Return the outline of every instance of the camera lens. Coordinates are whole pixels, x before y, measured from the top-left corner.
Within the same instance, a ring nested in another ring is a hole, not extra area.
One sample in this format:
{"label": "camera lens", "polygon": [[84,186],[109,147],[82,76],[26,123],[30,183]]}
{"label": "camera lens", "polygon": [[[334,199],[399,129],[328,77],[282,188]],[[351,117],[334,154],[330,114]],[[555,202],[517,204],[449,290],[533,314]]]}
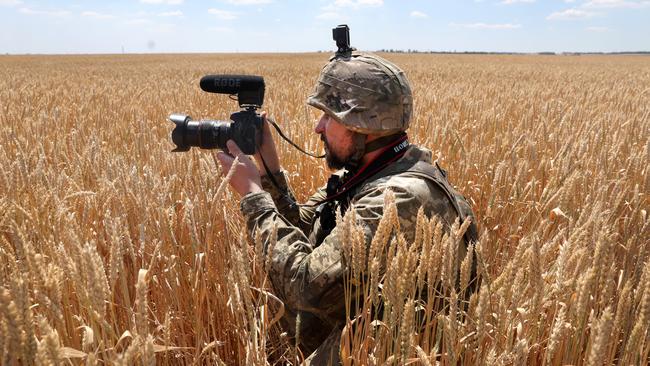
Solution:
{"label": "camera lens", "polygon": [[232,133],[231,122],[221,121],[202,121],[198,123],[198,134],[199,140],[197,146],[204,149],[212,149],[216,148],[221,149],[226,149],[226,142],[230,139],[232,139]]}
{"label": "camera lens", "polygon": [[192,147],[199,147],[203,149],[225,149],[227,141],[232,138],[233,130],[232,132],[231,122],[223,121],[192,121],[190,116],[173,115],[169,118],[176,126],[172,132],[172,140],[177,147],[174,151],[187,151]]}

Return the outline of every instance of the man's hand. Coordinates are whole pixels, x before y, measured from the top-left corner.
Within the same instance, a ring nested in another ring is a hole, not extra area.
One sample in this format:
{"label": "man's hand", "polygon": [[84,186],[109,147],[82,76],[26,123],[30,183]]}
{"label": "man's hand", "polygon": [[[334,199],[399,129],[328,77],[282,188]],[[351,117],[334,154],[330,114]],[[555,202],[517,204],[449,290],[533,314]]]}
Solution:
{"label": "man's hand", "polygon": [[281,168],[275,143],[272,136],[266,112],[262,112],[261,115],[264,121],[262,129],[262,143],[254,157],[258,165],[260,173],[263,176],[267,174],[262,161],[262,157],[272,174],[279,172]]}
{"label": "man's hand", "polygon": [[[263,191],[261,184],[259,171],[256,165],[247,155],[243,154],[234,141],[230,140],[227,143],[227,147],[232,156],[220,150],[216,155],[217,159],[222,168],[222,173],[225,177],[229,173],[231,169],[235,169],[229,183],[232,188],[242,196],[251,193],[255,193]],[[239,158],[236,166],[232,166],[236,156]]]}

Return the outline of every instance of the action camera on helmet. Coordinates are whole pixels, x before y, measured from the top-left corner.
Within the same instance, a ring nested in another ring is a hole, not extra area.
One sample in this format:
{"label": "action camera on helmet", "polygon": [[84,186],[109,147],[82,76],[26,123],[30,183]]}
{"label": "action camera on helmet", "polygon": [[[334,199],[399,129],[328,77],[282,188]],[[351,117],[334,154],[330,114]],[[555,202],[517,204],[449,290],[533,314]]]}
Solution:
{"label": "action camera on helmet", "polygon": [[337,54],[343,54],[351,52],[353,50],[350,46],[350,42],[349,27],[344,24],[336,27],[332,29],[333,39],[336,43],[338,49]]}

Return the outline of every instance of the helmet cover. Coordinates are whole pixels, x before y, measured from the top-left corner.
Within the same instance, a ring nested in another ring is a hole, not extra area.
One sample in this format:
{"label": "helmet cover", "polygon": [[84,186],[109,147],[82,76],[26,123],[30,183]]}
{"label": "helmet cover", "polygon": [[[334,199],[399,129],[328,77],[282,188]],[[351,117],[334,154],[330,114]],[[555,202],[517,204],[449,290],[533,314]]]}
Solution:
{"label": "helmet cover", "polygon": [[314,91],[307,99],[308,104],[327,113],[351,130],[362,134],[389,135],[404,131],[408,128],[412,111],[412,97],[410,85],[403,71],[392,63],[378,56],[364,53],[354,53],[348,57],[342,56],[334,56],[322,69]]}

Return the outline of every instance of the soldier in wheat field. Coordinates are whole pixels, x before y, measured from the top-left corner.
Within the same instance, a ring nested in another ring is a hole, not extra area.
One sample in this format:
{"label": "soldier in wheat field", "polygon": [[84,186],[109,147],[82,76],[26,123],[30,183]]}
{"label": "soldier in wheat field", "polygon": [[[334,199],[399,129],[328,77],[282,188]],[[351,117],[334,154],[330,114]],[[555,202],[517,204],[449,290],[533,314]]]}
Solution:
{"label": "soldier in wheat field", "polygon": [[[431,151],[411,144],[406,133],[413,110],[411,88],[404,72],[391,62],[371,54],[353,52],[332,57],[322,70],[313,92],[306,101],[309,105],[323,111],[313,130],[324,143],[328,168],[336,171],[325,185],[310,197],[305,204],[296,204],[284,170],[281,165],[266,117],[263,130],[262,144],[254,156],[257,165],[232,142],[228,142],[229,154],[221,152],[216,155],[226,175],[238,155],[238,165],[230,181],[231,188],[241,195],[241,210],[247,222],[249,235],[261,234],[264,260],[270,264],[268,274],[276,294],[285,304],[286,313],[281,321],[290,335],[300,334],[298,342],[310,365],[338,364],[339,360],[339,345],[346,314],[345,309],[344,282],[347,268],[335,219],[337,212],[344,216],[353,211],[369,245],[383,212],[385,195],[391,190],[394,194],[401,231],[407,240],[413,240],[417,213],[421,206],[427,216],[437,215],[448,227],[456,220],[473,219],[472,211],[466,200],[451,187],[443,170],[433,163]],[[467,243],[477,238],[477,226],[473,222],[465,234],[465,245],[458,249],[460,260],[465,256]],[[271,240],[275,231],[278,240]]]}

